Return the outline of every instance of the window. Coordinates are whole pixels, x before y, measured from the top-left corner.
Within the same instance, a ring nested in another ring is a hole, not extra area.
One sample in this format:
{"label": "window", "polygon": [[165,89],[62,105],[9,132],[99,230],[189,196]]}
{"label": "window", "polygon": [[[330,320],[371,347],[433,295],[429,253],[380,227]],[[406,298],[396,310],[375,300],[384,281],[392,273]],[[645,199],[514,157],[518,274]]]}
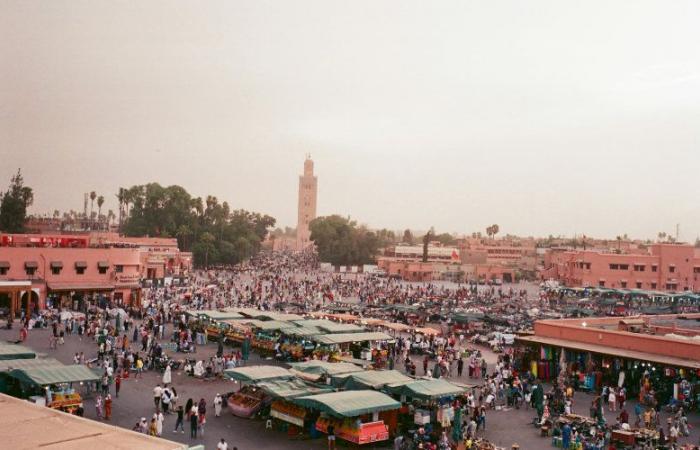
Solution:
{"label": "window", "polygon": [[0,265],[0,275],[7,275],[9,268],[7,267],[1,267]]}
{"label": "window", "polygon": [[670,273],[674,273],[675,271],[675,266],[671,265],[669,267],[669,271]]}
{"label": "window", "polygon": [[36,269],[36,267],[25,267],[25,272],[28,276],[32,276],[35,275]]}
{"label": "window", "polygon": [[636,287],[637,289],[641,289],[642,287],[642,282],[636,282]]}
{"label": "window", "polygon": [[652,265],[651,267],[651,271],[653,272],[657,272],[658,268],[658,266],[656,265]]}
{"label": "window", "polygon": [[653,282],[651,284],[651,289],[656,289],[657,287],[657,283]]}
{"label": "window", "polygon": [[619,268],[621,269],[619,270],[629,270],[629,265],[627,264],[620,264]]}
{"label": "window", "polygon": [[605,281],[599,281],[599,287],[605,287]]}
{"label": "window", "polygon": [[124,266],[122,265],[116,265],[115,268],[115,272],[118,273],[123,273]]}
{"label": "window", "polygon": [[100,266],[98,269],[99,274],[107,274],[107,269],[109,268]]}
{"label": "window", "polygon": [[621,281],[621,287],[623,288],[627,288],[627,282],[625,281]]}
{"label": "window", "polygon": [[609,266],[610,270],[617,270],[619,269],[619,265],[617,264],[610,264]]}
{"label": "window", "polygon": [[51,267],[51,271],[53,275],[59,275],[61,272],[62,268],[60,267]]}
{"label": "window", "polygon": [[677,284],[673,283],[667,283],[666,285],[666,289],[669,290],[675,291],[677,288]]}
{"label": "window", "polygon": [[76,274],[79,275],[84,275],[85,271],[85,267],[76,267]]}
{"label": "window", "polygon": [[639,265],[635,264],[634,267],[634,271],[640,272],[644,272],[645,270],[645,265]]}
{"label": "window", "polygon": [[697,274],[700,273],[700,267],[696,267],[698,266],[694,267],[693,272]]}

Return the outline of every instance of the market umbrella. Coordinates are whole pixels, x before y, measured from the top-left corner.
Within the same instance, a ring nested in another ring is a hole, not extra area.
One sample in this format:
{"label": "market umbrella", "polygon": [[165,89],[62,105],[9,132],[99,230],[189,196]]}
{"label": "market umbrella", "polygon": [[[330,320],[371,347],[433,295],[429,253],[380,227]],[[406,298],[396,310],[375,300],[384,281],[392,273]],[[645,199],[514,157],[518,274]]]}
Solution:
{"label": "market umbrella", "polygon": [[460,442],[462,438],[462,434],[461,423],[462,423],[461,416],[461,408],[456,408],[455,411],[452,429],[452,440],[456,443]]}

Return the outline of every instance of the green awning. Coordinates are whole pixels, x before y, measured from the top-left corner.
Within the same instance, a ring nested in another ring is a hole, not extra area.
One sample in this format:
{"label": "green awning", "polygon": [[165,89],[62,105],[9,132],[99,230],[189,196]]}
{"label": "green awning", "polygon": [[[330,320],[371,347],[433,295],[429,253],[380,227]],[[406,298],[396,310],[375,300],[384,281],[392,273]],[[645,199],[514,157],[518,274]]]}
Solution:
{"label": "green awning", "polygon": [[380,389],[388,385],[398,386],[400,384],[406,384],[414,381],[414,379],[405,375],[397,370],[371,370],[339,375],[333,378],[333,384],[337,386],[341,386],[345,389],[349,390],[368,389]]}
{"label": "green awning", "polygon": [[427,400],[458,395],[464,393],[467,389],[466,387],[458,386],[442,379],[423,379],[396,386],[388,386],[389,390],[394,394],[405,395],[406,397]]}
{"label": "green awning", "polygon": [[276,331],[296,327],[293,323],[288,322],[276,321],[265,321],[254,319],[245,319],[240,322],[247,324],[264,331]]}
{"label": "green awning", "polygon": [[219,311],[214,310],[210,311],[198,311],[194,312],[198,317],[216,321],[236,319],[242,319],[243,317],[242,315],[234,311]]}
{"label": "green awning", "polygon": [[348,333],[330,334],[315,336],[313,340],[322,344],[337,344],[353,342],[372,341],[384,341],[393,340],[394,338],[385,333],[379,332],[365,332],[361,333]]}
{"label": "green awning", "polygon": [[322,334],[326,334],[318,328],[314,326],[309,326],[303,325],[305,326],[299,326],[282,329],[282,334],[293,336],[307,337]]}
{"label": "green awning", "polygon": [[308,376],[319,378],[323,375],[330,376],[334,376],[344,374],[362,372],[362,368],[350,363],[342,362],[333,363],[331,362],[316,360],[296,363],[290,363],[292,370]]}
{"label": "green awning", "polygon": [[384,411],[399,409],[401,404],[385,394],[379,392],[366,390],[367,391],[348,391],[329,393],[297,398],[292,401],[305,407],[319,410],[340,418],[361,416],[361,415]]}
{"label": "green awning", "polygon": [[36,353],[29,348],[22,345],[4,343],[0,343],[0,360],[28,359],[32,359],[36,358]]}
{"label": "green awning", "polygon": [[310,384],[298,379],[290,379],[286,380],[282,379],[263,381],[255,385],[262,389],[273,398],[279,398],[288,399],[331,392],[334,390],[329,387]]}
{"label": "green awning", "polygon": [[53,358],[36,358],[34,359],[26,359],[4,360],[0,360],[0,372],[9,371],[15,369],[21,369],[36,368],[56,366],[64,366],[64,364]]}
{"label": "green awning", "polygon": [[244,382],[256,382],[266,380],[289,378],[288,379],[294,378],[294,375],[288,370],[284,368],[276,366],[267,366],[259,365],[257,366],[253,366],[230,369],[226,369],[224,372],[224,377],[231,379]]}
{"label": "green awning", "polygon": [[67,365],[65,366],[50,366],[20,369],[16,369],[8,372],[9,375],[15,378],[41,386],[56,384],[79,382],[94,382],[99,381],[101,377],[99,375],[83,365]]}
{"label": "green awning", "polygon": [[312,320],[294,321],[297,326],[313,326],[322,330],[322,332],[329,333],[347,333],[362,332],[366,330],[364,328],[353,324],[347,324],[335,322],[324,319],[316,319]]}

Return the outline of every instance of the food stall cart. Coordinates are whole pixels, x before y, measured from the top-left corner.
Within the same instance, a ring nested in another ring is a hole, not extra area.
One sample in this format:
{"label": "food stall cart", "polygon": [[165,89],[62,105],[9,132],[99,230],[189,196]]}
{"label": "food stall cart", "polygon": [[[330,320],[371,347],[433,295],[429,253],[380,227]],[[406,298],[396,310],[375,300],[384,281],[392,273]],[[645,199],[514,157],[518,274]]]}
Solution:
{"label": "food stall cart", "polygon": [[224,370],[224,377],[243,384],[240,390],[227,397],[227,404],[232,414],[239,417],[246,418],[252,417],[257,413],[272,400],[263,389],[259,388],[258,384],[265,381],[278,380],[289,380],[294,379],[295,375],[288,370],[277,366],[252,366]]}
{"label": "food stall cart", "polygon": [[401,404],[382,392],[365,390],[363,391],[346,391],[322,394],[292,399],[294,403],[309,409],[318,410],[321,414],[314,425],[317,430],[326,433],[332,424],[335,434],[338,438],[360,445],[388,440],[393,431],[385,422],[385,418],[394,423]]}
{"label": "food stall cart", "polygon": [[345,333],[329,334],[313,336],[311,339],[320,345],[314,353],[320,357],[328,356],[331,359],[337,359],[342,356],[371,360],[373,356],[373,350],[378,350],[383,353],[379,356],[385,358],[387,353],[388,344],[394,342],[393,337],[381,332],[360,332],[356,333]]}
{"label": "food stall cart", "polygon": [[407,405],[412,402],[416,407],[413,423],[420,426],[432,423],[443,428],[449,427],[455,419],[455,413],[452,403],[453,398],[463,394],[470,388],[467,386],[454,384],[442,379],[431,379],[416,379],[407,383],[391,385],[385,389],[394,396],[399,396],[402,404]]}

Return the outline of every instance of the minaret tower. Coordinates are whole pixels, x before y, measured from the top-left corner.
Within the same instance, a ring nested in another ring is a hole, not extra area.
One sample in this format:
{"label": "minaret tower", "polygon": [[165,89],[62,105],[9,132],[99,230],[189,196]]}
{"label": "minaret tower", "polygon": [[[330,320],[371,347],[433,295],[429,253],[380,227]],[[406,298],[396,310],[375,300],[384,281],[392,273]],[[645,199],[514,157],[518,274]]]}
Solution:
{"label": "minaret tower", "polygon": [[314,164],[309,153],[304,163],[304,172],[299,178],[298,209],[297,238],[297,250],[304,250],[311,244],[310,237],[309,223],[316,218],[317,190],[317,177],[313,174]]}

